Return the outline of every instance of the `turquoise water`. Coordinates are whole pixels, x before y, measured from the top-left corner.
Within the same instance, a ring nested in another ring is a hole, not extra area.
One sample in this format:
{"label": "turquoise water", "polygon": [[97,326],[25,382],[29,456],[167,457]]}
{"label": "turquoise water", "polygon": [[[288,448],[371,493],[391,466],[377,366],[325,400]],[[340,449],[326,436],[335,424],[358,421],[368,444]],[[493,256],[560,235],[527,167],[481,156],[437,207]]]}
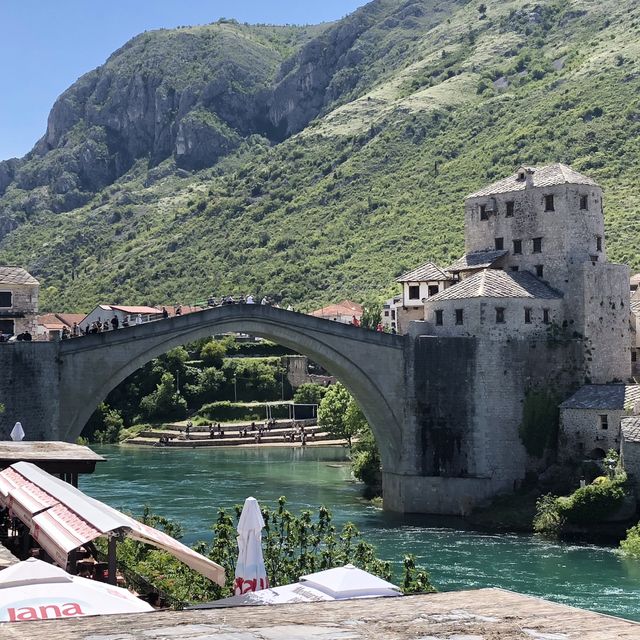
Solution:
{"label": "turquoise water", "polygon": [[529,535],[488,534],[464,529],[462,522],[425,517],[406,518],[381,511],[361,499],[358,486],[349,481],[349,466],[344,463],[344,450],[337,448],[302,448],[181,450],[160,448],[94,447],[109,460],[99,465],[93,476],[81,479],[81,489],[114,507],[138,513],[146,503],[153,511],[180,522],[185,528],[185,543],[211,539],[210,526],[219,507],[231,507],[253,494],[261,503],[274,503],[280,495],[286,495],[291,509],[314,508],[322,504],[330,507],[337,523],[352,521],[377,548],[379,556],[397,563],[405,553],[415,553],[420,564],[427,567],[437,588],[442,591],[492,586],[544,597],[559,602],[640,621],[640,562],[624,560],[612,548],[554,543]]}

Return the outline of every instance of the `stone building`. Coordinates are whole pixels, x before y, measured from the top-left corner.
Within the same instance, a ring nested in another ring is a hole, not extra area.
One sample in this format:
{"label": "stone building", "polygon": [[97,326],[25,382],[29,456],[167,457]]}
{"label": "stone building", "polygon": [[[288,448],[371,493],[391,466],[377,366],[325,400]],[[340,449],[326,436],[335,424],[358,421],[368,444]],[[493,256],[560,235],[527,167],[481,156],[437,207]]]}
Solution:
{"label": "stone building", "polygon": [[[416,341],[416,362],[424,362],[424,372],[416,367],[417,413],[427,479],[419,491],[437,493],[441,477],[455,478],[456,499],[461,509],[495,493],[513,490],[529,470],[542,470],[551,460],[526,447],[520,431],[524,424],[535,424],[535,405],[542,403],[553,411],[559,399],[568,397],[582,385],[615,385],[614,391],[624,388],[631,374],[629,269],[607,262],[601,188],[592,180],[559,163],[539,168],[522,167],[513,174],[470,195],[465,202],[465,255],[444,270],[459,281],[424,300],[424,320],[410,323],[409,333]],[[566,443],[563,455],[578,457],[593,450],[619,444],[624,402],[616,410],[594,407],[579,420],[568,406],[565,413],[567,429],[579,430],[581,437]],[[611,427],[603,429],[598,416],[607,414]],[[449,384],[453,371],[457,372],[458,385]],[[438,385],[434,370],[441,372],[442,384]],[[605,431],[608,440],[597,440]],[[449,482],[448,499],[453,499]]]}
{"label": "stone building", "polygon": [[36,331],[36,315],[38,310],[39,282],[23,268],[12,266],[0,266],[0,336],[17,335],[27,331],[34,335]]}
{"label": "stone building", "polygon": [[620,454],[623,465],[629,476],[629,478],[635,487],[636,495],[640,495],[640,416],[625,417],[621,421],[621,431]]}
{"label": "stone building", "polygon": [[398,328],[397,321],[398,309],[402,307],[402,295],[397,295],[387,300],[383,304],[381,316],[381,321],[384,331],[393,333],[397,333]]}
{"label": "stone building", "polygon": [[638,413],[640,409],[640,385],[613,384],[615,385],[585,385],[560,405],[560,453],[564,459],[603,459],[609,449],[619,450],[621,439],[621,421],[627,416]]}
{"label": "stone building", "polygon": [[601,189],[593,180],[560,163],[539,168],[522,167],[513,175],[488,186],[469,196],[465,204],[465,255],[446,270],[461,278],[459,283],[425,301],[424,318],[434,335],[487,336],[502,339],[505,335],[553,333],[583,340],[585,379],[593,383],[624,382],[631,375],[629,270],[626,266],[609,263],[606,256]]}
{"label": "stone building", "polygon": [[395,306],[396,331],[402,334],[407,332],[409,323],[415,320],[422,320],[424,316],[424,302],[455,283],[454,277],[431,262],[428,262],[400,276],[396,281],[401,284],[403,288],[400,301]]}

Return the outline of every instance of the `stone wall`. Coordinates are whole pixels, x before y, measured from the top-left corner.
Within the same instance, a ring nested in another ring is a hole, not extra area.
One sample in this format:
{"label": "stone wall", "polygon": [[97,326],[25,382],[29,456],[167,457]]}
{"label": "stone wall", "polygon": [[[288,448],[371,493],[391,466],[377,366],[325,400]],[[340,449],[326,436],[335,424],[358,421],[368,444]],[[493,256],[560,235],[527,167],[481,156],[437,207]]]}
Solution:
{"label": "stone wall", "polygon": [[5,285],[0,284],[0,292],[12,291],[12,306],[9,308],[0,308],[0,319],[14,320],[14,334],[19,334],[28,331],[34,335],[36,334],[38,303],[39,285],[21,285],[17,284]]}
{"label": "stone wall", "polygon": [[[496,340],[505,340],[513,337],[520,338],[524,336],[539,337],[547,335],[551,329],[551,322],[561,326],[564,319],[561,299],[495,298],[467,298],[469,299],[443,300],[425,303],[426,330],[431,334],[439,336],[481,336]],[[436,325],[435,310],[443,310],[443,325]],[[504,322],[496,323],[496,308],[502,308],[504,312]],[[456,325],[456,309],[463,309],[463,325]],[[531,324],[525,324],[525,308],[531,309]],[[549,310],[549,324],[544,324],[544,309]]]}
{"label": "stone wall", "polygon": [[[625,410],[571,409],[561,409],[560,436],[560,455],[561,459],[581,460],[588,457],[596,459],[596,450],[600,450],[605,453],[610,449],[620,450],[620,420],[625,414]],[[608,428],[604,430],[601,425],[601,415],[606,415]]]}
{"label": "stone wall", "polygon": [[16,421],[20,421],[25,431],[27,440],[60,440],[59,427],[60,399],[59,380],[58,343],[32,342],[30,343],[0,343],[0,403],[5,406],[5,410],[0,416],[0,439],[7,439]]}
{"label": "stone wall", "polygon": [[629,479],[635,488],[636,496],[640,495],[640,442],[636,441],[627,441],[626,439],[622,438],[620,449],[621,456],[623,460],[624,467],[629,475]]}

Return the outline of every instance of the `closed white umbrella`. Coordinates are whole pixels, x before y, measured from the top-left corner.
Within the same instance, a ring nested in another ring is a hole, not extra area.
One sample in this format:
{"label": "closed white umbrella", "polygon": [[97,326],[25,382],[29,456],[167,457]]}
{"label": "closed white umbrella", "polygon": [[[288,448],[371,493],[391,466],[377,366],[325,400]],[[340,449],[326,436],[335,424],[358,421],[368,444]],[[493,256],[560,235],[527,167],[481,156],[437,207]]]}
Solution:
{"label": "closed white umbrella", "polygon": [[143,612],[154,611],[151,606],[124,589],[88,579],[70,575],[62,569],[31,557],[0,572],[0,622],[14,622],[65,618],[107,614]]}
{"label": "closed white umbrella", "polygon": [[239,549],[239,554],[235,572],[234,593],[239,595],[268,588],[268,583],[261,545],[261,533],[264,523],[257,500],[249,496],[245,501],[238,525],[237,530],[239,534],[237,538]]}
{"label": "closed white umbrella", "polygon": [[25,433],[21,424],[18,420],[15,424],[11,432],[10,436],[13,441],[21,441],[25,438]]}

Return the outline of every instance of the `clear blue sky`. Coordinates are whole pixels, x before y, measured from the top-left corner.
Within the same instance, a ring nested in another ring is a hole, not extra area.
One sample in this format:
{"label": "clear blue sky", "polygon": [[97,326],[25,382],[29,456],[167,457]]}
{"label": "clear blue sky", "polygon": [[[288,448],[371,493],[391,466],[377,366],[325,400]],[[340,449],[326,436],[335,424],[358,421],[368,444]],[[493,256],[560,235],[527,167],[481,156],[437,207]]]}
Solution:
{"label": "clear blue sky", "polygon": [[284,24],[311,24],[338,19],[365,4],[366,0],[50,0],[0,0],[0,160],[24,155],[45,132],[47,115],[55,99],[82,74],[103,63],[110,54],[132,37],[145,30],[214,22],[221,17],[234,18],[241,22]]}

